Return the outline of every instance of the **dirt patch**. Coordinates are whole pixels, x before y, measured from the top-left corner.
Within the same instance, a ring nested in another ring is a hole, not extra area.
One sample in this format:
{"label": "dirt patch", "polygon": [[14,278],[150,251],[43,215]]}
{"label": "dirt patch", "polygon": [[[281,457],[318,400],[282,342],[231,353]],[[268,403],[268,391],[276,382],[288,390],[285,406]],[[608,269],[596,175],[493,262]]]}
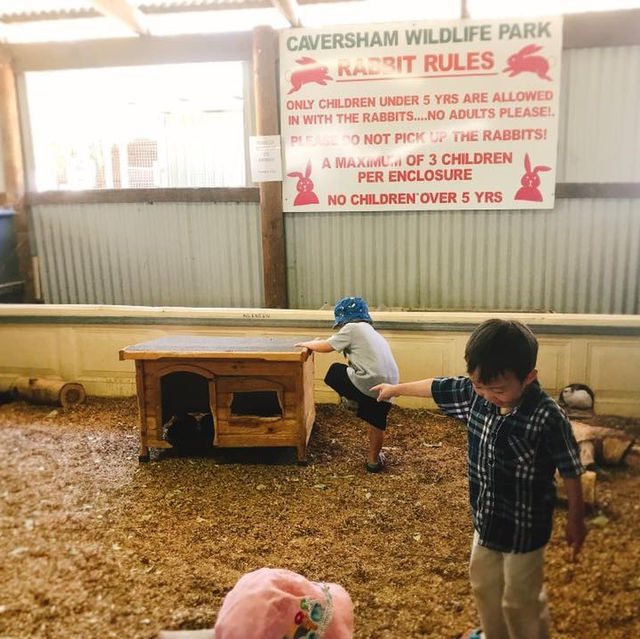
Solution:
{"label": "dirt patch", "polygon": [[[434,411],[399,409],[392,410],[386,446],[391,465],[379,476],[364,471],[365,435],[363,424],[343,407],[319,405],[316,425],[310,441],[308,467],[296,466],[294,449],[220,450],[210,457],[154,456],[149,464],[138,464],[137,407],[134,399],[89,399],[86,404],[67,411],[17,402],[0,406],[0,580],[0,635],[4,638],[105,637],[152,638],[160,628],[211,628],[223,597],[243,572],[264,566],[287,567],[315,580],[337,581],[350,592],[356,607],[356,638],[450,637],[477,623],[466,574],[471,537],[465,474],[465,435],[463,425]],[[622,467],[601,471],[598,481],[600,508],[589,516],[590,533],[578,564],[569,564],[562,534],[567,511],[558,507],[548,551],[547,579],[555,638],[605,636],[609,639],[637,636],[640,599],[640,455],[635,448]],[[640,420],[604,418],[602,424],[640,433]]]}

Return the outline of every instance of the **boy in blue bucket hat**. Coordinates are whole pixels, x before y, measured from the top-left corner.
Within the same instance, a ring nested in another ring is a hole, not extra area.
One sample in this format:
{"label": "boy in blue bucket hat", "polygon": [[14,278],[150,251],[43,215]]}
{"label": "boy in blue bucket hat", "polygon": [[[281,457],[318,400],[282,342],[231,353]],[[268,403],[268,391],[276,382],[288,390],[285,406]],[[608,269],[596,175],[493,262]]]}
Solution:
{"label": "boy in blue bucket hat", "polygon": [[348,363],[332,363],[323,381],[341,396],[353,401],[357,404],[357,416],[369,424],[368,434],[369,444],[365,468],[371,472],[379,472],[385,465],[385,457],[381,450],[387,422],[387,416],[392,404],[388,401],[378,402],[376,393],[369,390],[374,386],[383,383],[396,384],[399,378],[397,366],[388,343],[373,327],[366,302],[362,297],[343,297],[336,302],[334,309],[334,327],[339,331],[326,340],[319,339],[296,344],[316,352],[325,353],[336,351],[343,353]]}

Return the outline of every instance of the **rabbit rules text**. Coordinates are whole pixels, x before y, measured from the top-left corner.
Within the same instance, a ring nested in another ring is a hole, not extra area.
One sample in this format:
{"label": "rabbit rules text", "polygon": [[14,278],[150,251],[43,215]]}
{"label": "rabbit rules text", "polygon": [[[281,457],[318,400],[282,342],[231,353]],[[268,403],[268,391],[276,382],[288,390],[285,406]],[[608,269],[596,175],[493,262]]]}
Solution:
{"label": "rabbit rules text", "polygon": [[499,39],[539,39],[544,37],[551,38],[550,26],[551,22],[541,22],[510,23],[502,23],[499,25],[498,34]]}
{"label": "rabbit rules text", "polygon": [[284,211],[362,210],[531,209],[553,209],[555,198],[561,85],[563,16],[467,19],[291,29],[280,34],[280,120],[287,172],[282,187]]}

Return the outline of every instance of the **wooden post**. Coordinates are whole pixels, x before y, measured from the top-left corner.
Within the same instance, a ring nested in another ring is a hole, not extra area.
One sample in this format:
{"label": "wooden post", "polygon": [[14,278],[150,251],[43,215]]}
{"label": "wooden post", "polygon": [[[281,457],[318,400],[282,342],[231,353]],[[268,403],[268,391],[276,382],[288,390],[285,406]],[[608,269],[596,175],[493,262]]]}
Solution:
{"label": "wooden post", "polygon": [[35,301],[34,286],[34,275],[30,249],[28,225],[24,200],[25,188],[23,159],[15,77],[7,50],[0,48],[0,130],[2,134],[2,152],[5,186],[5,204],[15,211],[13,218],[16,235],[17,252],[20,272],[25,284],[23,300],[27,302]]}
{"label": "wooden post", "polygon": [[[266,308],[286,308],[287,302],[286,296],[284,225],[282,202],[281,182],[261,182],[259,186],[260,196],[261,228],[263,261],[264,303]],[[277,34],[271,27],[261,26],[253,29],[253,58],[256,113],[256,135],[279,135],[276,80]]]}

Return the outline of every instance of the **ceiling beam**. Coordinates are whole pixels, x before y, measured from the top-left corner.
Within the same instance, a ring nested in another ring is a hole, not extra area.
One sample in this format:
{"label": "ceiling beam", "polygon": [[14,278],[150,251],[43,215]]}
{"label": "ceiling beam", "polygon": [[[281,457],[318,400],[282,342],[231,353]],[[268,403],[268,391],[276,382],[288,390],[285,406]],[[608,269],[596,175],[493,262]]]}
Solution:
{"label": "ceiling beam", "polygon": [[150,36],[142,38],[131,37],[83,41],[11,44],[5,47],[12,59],[12,65],[17,73],[74,68],[87,68],[152,64],[172,64],[196,62],[252,60],[252,36],[250,31],[210,34],[191,34],[180,36]]}
{"label": "ceiling beam", "polygon": [[[143,2],[138,4],[138,10],[145,15],[187,13],[195,12],[237,10],[269,8],[273,7],[273,0],[242,0],[241,4],[236,3],[232,4],[223,3],[218,0],[192,0],[187,4],[184,2],[174,2],[168,1],[164,4],[147,4]],[[105,15],[90,6],[74,8],[53,8],[48,9],[41,7],[37,10],[29,10],[23,13],[15,12],[3,13],[0,0],[0,21],[7,24],[14,23],[18,24],[39,21],[57,20],[61,19],[68,20],[79,18],[93,18]],[[298,5],[331,4],[337,4],[345,2],[365,1],[363,0],[298,0]]]}
{"label": "ceiling beam", "polygon": [[149,35],[150,33],[145,15],[137,8],[130,4],[128,0],[92,0],[92,3],[99,12],[106,16],[111,16],[140,35]]}
{"label": "ceiling beam", "polygon": [[273,4],[282,14],[288,21],[292,27],[301,27],[302,25],[299,15],[299,7],[296,0],[272,0]]}

